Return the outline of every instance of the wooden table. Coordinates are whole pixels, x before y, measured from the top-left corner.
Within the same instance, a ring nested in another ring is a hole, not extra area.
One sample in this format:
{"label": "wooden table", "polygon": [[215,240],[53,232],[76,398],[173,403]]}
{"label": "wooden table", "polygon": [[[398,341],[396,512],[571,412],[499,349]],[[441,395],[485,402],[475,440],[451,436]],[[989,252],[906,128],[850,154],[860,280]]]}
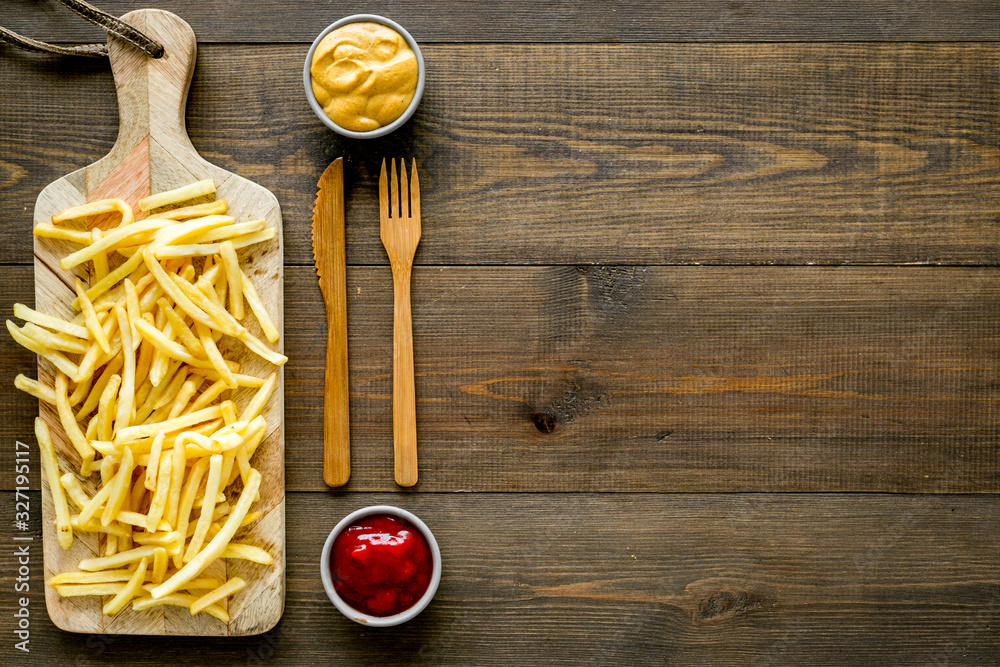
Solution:
{"label": "wooden table", "polygon": [[[664,664],[815,663],[996,664],[1000,659],[1000,270],[1000,6],[993,2],[721,2],[377,2],[364,6],[294,0],[241,4],[162,0],[196,30],[201,46],[187,114],[190,136],[207,159],[273,190],[283,206],[286,251],[287,591],[285,618],[270,634],[248,639],[191,641],[71,635],[56,630],[45,616],[38,542],[30,576],[30,656],[14,650],[14,441],[30,441],[35,401],[10,389],[15,373],[33,373],[34,357],[0,335],[1,529],[0,654],[3,662],[84,663]],[[32,298],[30,213],[40,187],[106,153],[118,130],[115,96],[106,61],[35,56],[0,47],[0,314]],[[413,121],[390,137],[361,144],[334,136],[310,113],[301,88],[301,64],[309,42],[329,22],[362,8],[398,20],[421,42],[428,68],[426,95]],[[318,572],[319,547],[336,520],[355,508],[384,501],[413,510],[432,527],[446,559],[438,597],[417,620],[397,629],[373,632],[344,619],[325,599]],[[412,284],[421,483],[410,493],[394,486],[391,457],[391,280],[378,232],[376,178],[382,156],[415,156],[421,171],[424,223]],[[346,156],[353,475],[345,490],[327,490],[321,476],[323,309],[311,260],[309,227],[317,177],[332,158]],[[64,42],[95,41],[101,34],[52,1],[8,0],[0,23],[34,37]],[[32,531],[39,536],[37,450],[31,464]],[[101,6],[119,15],[140,4],[103,0]]]}

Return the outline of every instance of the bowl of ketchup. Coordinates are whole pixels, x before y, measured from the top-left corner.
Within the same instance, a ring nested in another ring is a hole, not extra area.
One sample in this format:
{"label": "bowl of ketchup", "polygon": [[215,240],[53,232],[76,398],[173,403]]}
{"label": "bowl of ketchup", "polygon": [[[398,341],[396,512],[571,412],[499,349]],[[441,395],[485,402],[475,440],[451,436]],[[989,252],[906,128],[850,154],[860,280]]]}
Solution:
{"label": "bowl of ketchup", "polygon": [[437,590],[441,575],[441,555],[436,540],[426,524],[410,512],[396,507],[381,505],[356,510],[340,521],[326,539],[321,558],[321,576],[326,594],[342,614],[355,622],[372,627],[387,627],[401,624],[418,615],[430,602]]}

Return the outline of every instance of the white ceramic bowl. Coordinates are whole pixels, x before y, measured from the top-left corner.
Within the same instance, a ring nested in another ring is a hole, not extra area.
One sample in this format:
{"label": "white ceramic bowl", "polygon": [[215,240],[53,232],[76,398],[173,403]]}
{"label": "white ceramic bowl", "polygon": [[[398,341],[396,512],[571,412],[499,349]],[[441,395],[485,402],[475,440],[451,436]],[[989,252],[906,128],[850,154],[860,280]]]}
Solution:
{"label": "white ceramic bowl", "polygon": [[[333,23],[321,32],[309,48],[304,65],[303,81],[307,99],[312,110],[321,121],[331,129],[340,134],[354,139],[364,139],[380,137],[391,133],[408,121],[415,111],[421,99],[425,83],[425,67],[421,51],[416,41],[402,26],[384,17],[372,14],[358,14],[343,18]],[[390,124],[365,132],[352,131],[338,125],[327,115],[313,93],[310,70],[314,53],[321,40],[332,31],[344,25],[359,22],[372,22],[382,24],[394,30],[404,38],[416,57],[418,65],[418,80],[412,100],[402,115]]]}
{"label": "white ceramic bowl", "polygon": [[[324,588],[329,598],[341,613],[350,619],[360,624],[372,627],[389,627],[407,622],[423,611],[434,597],[440,582],[442,567],[440,550],[433,534],[423,521],[410,512],[393,506],[381,505],[367,507],[354,511],[341,520],[328,536],[324,544],[321,559],[321,576]],[[365,614],[355,609],[340,597],[335,588],[330,569],[330,557],[336,536],[360,518],[378,514],[391,515],[408,521],[420,531],[427,543],[432,555],[432,577],[426,592],[412,607],[392,616],[379,617]]]}

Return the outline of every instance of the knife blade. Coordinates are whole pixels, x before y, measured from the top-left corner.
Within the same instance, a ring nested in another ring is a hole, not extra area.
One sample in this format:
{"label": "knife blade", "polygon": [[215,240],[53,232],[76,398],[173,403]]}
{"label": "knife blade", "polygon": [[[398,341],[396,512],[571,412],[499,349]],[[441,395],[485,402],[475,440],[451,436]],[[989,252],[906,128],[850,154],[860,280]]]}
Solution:
{"label": "knife blade", "polygon": [[323,471],[325,484],[334,487],[346,484],[350,476],[349,387],[347,332],[346,258],[343,170],[343,158],[337,158],[325,170],[319,180],[312,221],[312,244],[317,275],[327,314],[327,340],[324,383]]}

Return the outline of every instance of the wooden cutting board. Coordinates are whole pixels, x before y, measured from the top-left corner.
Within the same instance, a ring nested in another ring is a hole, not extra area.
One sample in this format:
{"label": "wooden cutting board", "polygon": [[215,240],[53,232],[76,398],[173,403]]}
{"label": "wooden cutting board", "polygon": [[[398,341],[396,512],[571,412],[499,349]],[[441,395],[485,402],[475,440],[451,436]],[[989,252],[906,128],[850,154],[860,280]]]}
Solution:
{"label": "wooden cutting board", "polygon": [[[110,59],[120,107],[120,129],[117,141],[107,156],[48,185],[37,199],[33,222],[48,222],[54,213],[75,205],[111,196],[124,199],[138,212],[138,200],[150,194],[171,189],[202,179],[214,178],[218,197],[228,200],[230,214],[240,221],[263,218],[277,233],[274,240],[241,251],[241,265],[254,282],[278,329],[283,332],[283,276],[281,218],[278,201],[268,190],[207,162],[196,152],[185,130],[185,106],[196,57],[196,37],[188,24],[170,12],[151,9],[131,12],[121,17],[166,47],[163,58],[152,59],[119,38],[109,38]],[[271,567],[241,561],[217,562],[205,575],[241,576],[248,586],[228,600],[229,624],[204,614],[192,617],[187,609],[166,606],[136,613],[128,607],[112,619],[102,614],[100,597],[62,598],[46,586],[46,607],[54,623],[66,631],[90,633],[237,636],[263,633],[275,625],[283,612],[285,582],[283,377],[279,369],[279,384],[265,412],[269,432],[251,462],[263,475],[259,502],[253,507],[263,515],[239,536],[239,540],[265,548],[275,558]],[[47,313],[72,317],[72,273],[59,270],[58,259],[79,246],[35,237],[35,308]],[[46,580],[59,572],[74,570],[81,559],[99,555],[97,538],[79,533],[67,552],[57,544],[50,490],[42,477],[44,566]],[[39,411],[52,430],[63,471],[79,469],[80,459],[62,433],[56,412],[43,402]],[[222,352],[241,364],[241,372],[266,377],[273,368],[237,343]],[[39,364],[39,379],[52,386],[52,369],[45,361]],[[243,323],[257,336],[264,339],[253,317]],[[85,268],[75,271],[86,282],[90,281]],[[242,406],[248,398],[239,394],[233,398]]]}

